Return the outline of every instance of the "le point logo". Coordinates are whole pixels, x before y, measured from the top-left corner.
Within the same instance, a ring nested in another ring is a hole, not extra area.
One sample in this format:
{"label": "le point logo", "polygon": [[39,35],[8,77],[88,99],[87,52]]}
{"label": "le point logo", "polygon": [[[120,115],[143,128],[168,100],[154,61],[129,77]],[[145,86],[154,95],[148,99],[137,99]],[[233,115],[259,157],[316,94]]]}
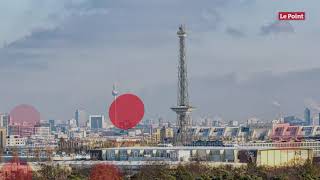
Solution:
{"label": "le point logo", "polygon": [[305,12],[279,12],[278,15],[278,19],[282,21],[286,20],[287,21],[299,21],[304,20],[306,19],[305,14]]}

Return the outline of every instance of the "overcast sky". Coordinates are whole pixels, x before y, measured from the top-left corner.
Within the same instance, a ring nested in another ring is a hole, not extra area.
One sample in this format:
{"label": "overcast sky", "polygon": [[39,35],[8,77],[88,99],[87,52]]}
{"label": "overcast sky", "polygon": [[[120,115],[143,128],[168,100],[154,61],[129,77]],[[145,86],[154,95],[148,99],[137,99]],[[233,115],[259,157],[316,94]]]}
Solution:
{"label": "overcast sky", "polygon": [[[176,103],[176,84],[177,78],[178,44],[176,33],[179,24],[185,24],[189,35],[187,43],[188,73],[190,80],[191,100],[198,108],[194,116],[220,116],[227,120],[244,120],[253,116],[269,120],[277,115],[280,111],[285,114],[302,114],[304,106],[312,106],[316,111],[320,86],[316,78],[304,85],[299,84],[311,79],[311,75],[319,74],[320,62],[319,58],[320,26],[319,0],[302,1],[298,0],[264,1],[250,0],[80,0],[1,0],[0,5],[0,112],[8,112],[16,105],[23,103],[34,105],[41,113],[43,119],[71,119],[76,108],[82,108],[93,114],[106,113],[112,99],[111,93],[113,82],[117,82],[121,93],[131,92],[140,96],[146,104],[146,118],[154,118],[161,115],[167,118],[176,118],[169,108]],[[277,22],[278,11],[306,11],[306,20],[293,22]],[[278,79],[284,79],[289,82],[288,87],[300,89],[296,93],[285,93],[292,90],[285,87],[279,88],[274,86],[283,84]],[[261,90],[261,81],[266,81],[265,88]],[[297,78],[298,73],[302,73],[304,78]],[[312,89],[307,95],[304,90]]]}

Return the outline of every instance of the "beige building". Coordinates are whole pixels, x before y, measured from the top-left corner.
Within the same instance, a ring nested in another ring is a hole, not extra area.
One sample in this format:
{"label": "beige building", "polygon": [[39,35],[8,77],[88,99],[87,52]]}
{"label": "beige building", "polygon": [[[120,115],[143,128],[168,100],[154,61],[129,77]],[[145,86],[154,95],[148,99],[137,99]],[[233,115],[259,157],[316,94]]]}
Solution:
{"label": "beige building", "polygon": [[167,127],[162,127],[160,131],[160,138],[162,142],[163,142],[167,141],[171,139],[172,140],[174,136],[173,128]]}
{"label": "beige building", "polygon": [[155,128],[157,129],[153,129],[152,136],[152,142],[155,143],[160,143],[161,139],[161,129],[159,128]]}
{"label": "beige building", "polygon": [[257,160],[257,165],[266,166],[276,167],[277,166],[288,166],[295,165],[299,164],[300,165],[306,162],[308,159],[311,160],[313,159],[312,154],[313,156],[312,150],[298,148],[300,149],[272,149],[262,150],[258,151]]}
{"label": "beige building", "polygon": [[153,129],[152,136],[152,142],[155,143],[161,143],[172,140],[174,136],[173,128],[167,127],[160,127]]}

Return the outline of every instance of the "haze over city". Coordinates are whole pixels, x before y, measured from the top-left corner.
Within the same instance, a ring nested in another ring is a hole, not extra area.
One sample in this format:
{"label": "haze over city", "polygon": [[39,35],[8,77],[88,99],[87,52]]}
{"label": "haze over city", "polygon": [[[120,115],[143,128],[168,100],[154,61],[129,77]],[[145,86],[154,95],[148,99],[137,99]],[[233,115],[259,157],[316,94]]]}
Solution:
{"label": "haze over city", "polygon": [[[66,120],[73,117],[75,109],[82,108],[93,114],[98,113],[105,113],[113,98],[111,94],[113,82],[118,82],[120,93],[133,92],[143,99],[146,109],[145,118],[156,118],[161,116],[167,119],[175,120],[175,114],[169,108],[176,103],[178,45],[176,34],[177,24],[186,24],[189,36],[187,42],[188,73],[190,81],[190,97],[192,104],[198,108],[192,115],[196,118],[201,116],[220,117],[226,120],[235,120],[244,121],[252,116],[268,121],[282,113],[303,116],[303,109],[307,107],[319,111],[319,84],[316,77],[320,76],[320,63],[316,54],[319,44],[319,0],[299,1],[285,0],[281,1],[233,0],[207,0],[199,2],[188,0],[164,0],[160,1],[140,0],[99,1],[79,0],[58,1],[14,0],[16,1],[0,1],[0,15],[2,24],[0,30],[0,41],[3,45],[0,50],[0,80],[2,85],[0,89],[0,110],[7,113],[15,106],[22,103],[32,104],[40,111],[43,119],[52,118]],[[300,10],[303,6],[307,21],[301,22],[278,22],[276,14],[279,9]]]}

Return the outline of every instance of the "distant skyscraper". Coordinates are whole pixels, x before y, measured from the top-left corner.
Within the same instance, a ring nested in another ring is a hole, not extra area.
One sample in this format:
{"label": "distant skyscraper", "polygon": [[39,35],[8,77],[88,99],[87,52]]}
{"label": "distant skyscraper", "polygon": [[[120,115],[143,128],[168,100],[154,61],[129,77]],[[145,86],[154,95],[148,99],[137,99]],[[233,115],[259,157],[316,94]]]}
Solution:
{"label": "distant skyscraper", "polygon": [[2,127],[1,129],[0,127],[0,147],[3,151],[4,147],[5,149],[6,143],[7,129]]}
{"label": "distant skyscraper", "polygon": [[312,125],[311,120],[311,112],[309,108],[306,108],[304,112],[304,118],[307,125]]}
{"label": "distant skyscraper", "polygon": [[75,117],[76,123],[78,127],[86,127],[87,123],[88,117],[87,113],[83,110],[77,109],[75,113]]}
{"label": "distant skyscraper", "polygon": [[318,113],[318,124],[320,127],[320,113]]}
{"label": "distant skyscraper", "polygon": [[9,114],[1,114],[0,117],[0,126],[7,129],[6,130],[6,132],[8,136],[8,129],[10,118]]}
{"label": "distant skyscraper", "polygon": [[93,129],[101,129],[103,128],[104,120],[104,116],[102,115],[91,115],[89,116],[89,120],[90,128]]}
{"label": "distant skyscraper", "polygon": [[56,131],[55,124],[55,120],[49,120],[49,125],[51,133],[52,131]]}

